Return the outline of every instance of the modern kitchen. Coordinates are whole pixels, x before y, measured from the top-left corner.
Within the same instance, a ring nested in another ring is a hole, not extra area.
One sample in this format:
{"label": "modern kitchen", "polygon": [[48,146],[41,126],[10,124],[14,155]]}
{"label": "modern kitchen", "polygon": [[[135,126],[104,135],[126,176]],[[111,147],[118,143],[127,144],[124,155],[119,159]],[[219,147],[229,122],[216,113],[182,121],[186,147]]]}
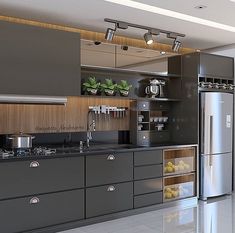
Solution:
{"label": "modern kitchen", "polygon": [[[130,0],[122,1],[112,0],[64,1],[0,0],[0,208],[0,233],[150,233],[235,233],[235,208],[234,109],[234,81],[235,35],[234,14],[235,4],[233,0],[212,3],[207,0],[199,2],[182,0],[183,8],[173,1]],[[218,9],[227,14],[217,15]]]}

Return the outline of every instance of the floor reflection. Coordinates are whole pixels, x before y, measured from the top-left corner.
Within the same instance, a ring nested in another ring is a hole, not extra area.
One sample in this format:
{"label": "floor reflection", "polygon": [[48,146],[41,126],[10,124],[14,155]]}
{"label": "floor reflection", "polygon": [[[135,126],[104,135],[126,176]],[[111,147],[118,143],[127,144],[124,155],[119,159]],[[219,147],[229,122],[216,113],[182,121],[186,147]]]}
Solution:
{"label": "floor reflection", "polygon": [[183,210],[180,210],[168,213],[165,214],[163,218],[164,224],[163,223],[164,228],[162,231],[162,232],[167,233],[173,233],[171,232],[178,233],[192,233],[197,232],[197,228],[198,224],[197,223],[198,221],[197,216],[197,212],[198,208],[196,207],[187,209]]}
{"label": "floor reflection", "polygon": [[199,219],[200,219],[199,223],[200,233],[233,233],[233,220],[234,216],[235,216],[233,212],[234,206],[234,196],[225,196],[220,198],[214,199],[210,199],[209,201],[205,202],[200,202],[198,207],[199,211]]}
{"label": "floor reflection", "polygon": [[233,222],[235,215],[234,213],[235,201],[234,195],[211,199],[206,202],[199,201],[198,205],[185,208],[186,207],[176,207],[163,209],[132,216],[111,221],[87,226],[63,232],[64,233],[234,233]]}

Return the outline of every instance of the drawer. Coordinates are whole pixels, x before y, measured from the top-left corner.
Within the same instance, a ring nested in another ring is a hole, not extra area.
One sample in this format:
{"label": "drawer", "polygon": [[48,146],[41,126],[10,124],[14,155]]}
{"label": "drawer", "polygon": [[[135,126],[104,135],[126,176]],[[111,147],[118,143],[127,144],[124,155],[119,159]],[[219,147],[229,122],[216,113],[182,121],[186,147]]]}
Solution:
{"label": "drawer", "polygon": [[137,134],[137,139],[136,144],[140,146],[149,146],[151,142],[150,137],[150,131],[138,131]]}
{"label": "drawer", "polygon": [[84,157],[79,157],[73,158],[63,158],[45,159],[25,161],[21,161],[5,163],[0,163],[0,177],[3,177],[0,180],[0,187],[5,187],[0,189],[0,199],[12,198],[16,197],[33,195],[34,194],[40,194],[67,190],[71,189],[75,189],[84,187]]}
{"label": "drawer", "polygon": [[101,155],[87,156],[86,159],[86,186],[93,186],[109,184],[122,182],[129,181],[133,180],[133,153],[129,152],[131,153],[118,153]]}
{"label": "drawer", "polygon": [[0,201],[0,217],[1,221],[0,228],[0,232],[9,233],[20,232],[33,229],[45,227],[52,225],[83,219],[84,217],[84,189],[78,190],[62,192],[44,195],[39,195],[35,197],[32,196],[27,198],[20,198],[3,201]]}
{"label": "drawer", "polygon": [[137,100],[136,105],[137,110],[142,111],[140,110],[144,111],[148,111],[150,108],[150,102],[148,101],[138,101]]}
{"label": "drawer", "polygon": [[136,196],[134,198],[134,208],[139,208],[141,207],[153,205],[163,203],[163,196],[162,192],[158,192],[154,193],[147,194]]}
{"label": "drawer", "polygon": [[151,179],[138,181],[134,181],[134,195],[138,195],[142,194],[155,192],[162,191],[163,189],[163,183],[162,178],[157,178],[155,179]]}
{"label": "drawer", "polygon": [[152,165],[136,167],[134,169],[134,178],[135,180],[144,179],[160,177],[162,177],[163,173],[163,165],[161,164],[157,165]]}
{"label": "drawer", "polygon": [[163,161],[162,150],[152,150],[150,151],[143,151],[135,152],[134,155],[134,165],[137,166],[148,165],[159,164],[163,163]]}
{"label": "drawer", "polygon": [[86,191],[86,217],[88,218],[103,215],[117,212],[126,210],[133,209],[133,183],[131,182],[126,182],[128,183],[124,183],[115,185],[102,186],[93,188],[88,188]]}

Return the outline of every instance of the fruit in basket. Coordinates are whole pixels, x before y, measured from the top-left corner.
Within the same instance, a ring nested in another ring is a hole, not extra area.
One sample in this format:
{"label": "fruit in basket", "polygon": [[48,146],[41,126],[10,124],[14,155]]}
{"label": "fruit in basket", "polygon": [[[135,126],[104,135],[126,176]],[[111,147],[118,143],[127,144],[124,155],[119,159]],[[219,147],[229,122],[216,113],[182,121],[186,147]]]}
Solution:
{"label": "fruit in basket", "polygon": [[167,188],[166,187],[165,192],[171,192],[171,188]]}
{"label": "fruit in basket", "polygon": [[164,169],[165,173],[173,173],[175,170],[175,166],[172,162],[168,162],[165,167]]}
{"label": "fruit in basket", "polygon": [[184,168],[187,170],[191,169],[190,168],[190,165],[188,164],[184,164]]}
{"label": "fruit in basket", "polygon": [[174,167],[168,166],[167,168],[167,172],[170,173],[172,173],[174,171],[173,168]]}
{"label": "fruit in basket", "polygon": [[170,167],[174,164],[172,162],[168,162],[167,165],[168,166]]}
{"label": "fruit in basket", "polygon": [[171,199],[172,197],[172,193],[170,192],[166,192],[165,195],[166,200],[167,199]]}
{"label": "fruit in basket", "polygon": [[173,191],[172,190],[172,194],[174,198],[177,198],[179,195],[179,191],[177,190]]}

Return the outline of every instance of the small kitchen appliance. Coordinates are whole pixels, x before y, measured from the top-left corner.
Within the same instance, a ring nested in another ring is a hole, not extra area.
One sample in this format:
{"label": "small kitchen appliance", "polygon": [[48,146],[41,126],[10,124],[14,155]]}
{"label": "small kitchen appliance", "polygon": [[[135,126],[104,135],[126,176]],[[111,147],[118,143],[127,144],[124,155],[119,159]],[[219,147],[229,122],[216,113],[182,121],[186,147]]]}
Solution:
{"label": "small kitchen appliance", "polygon": [[156,79],[151,79],[149,84],[145,89],[145,93],[148,97],[152,98],[156,98],[160,93],[160,80]]}

